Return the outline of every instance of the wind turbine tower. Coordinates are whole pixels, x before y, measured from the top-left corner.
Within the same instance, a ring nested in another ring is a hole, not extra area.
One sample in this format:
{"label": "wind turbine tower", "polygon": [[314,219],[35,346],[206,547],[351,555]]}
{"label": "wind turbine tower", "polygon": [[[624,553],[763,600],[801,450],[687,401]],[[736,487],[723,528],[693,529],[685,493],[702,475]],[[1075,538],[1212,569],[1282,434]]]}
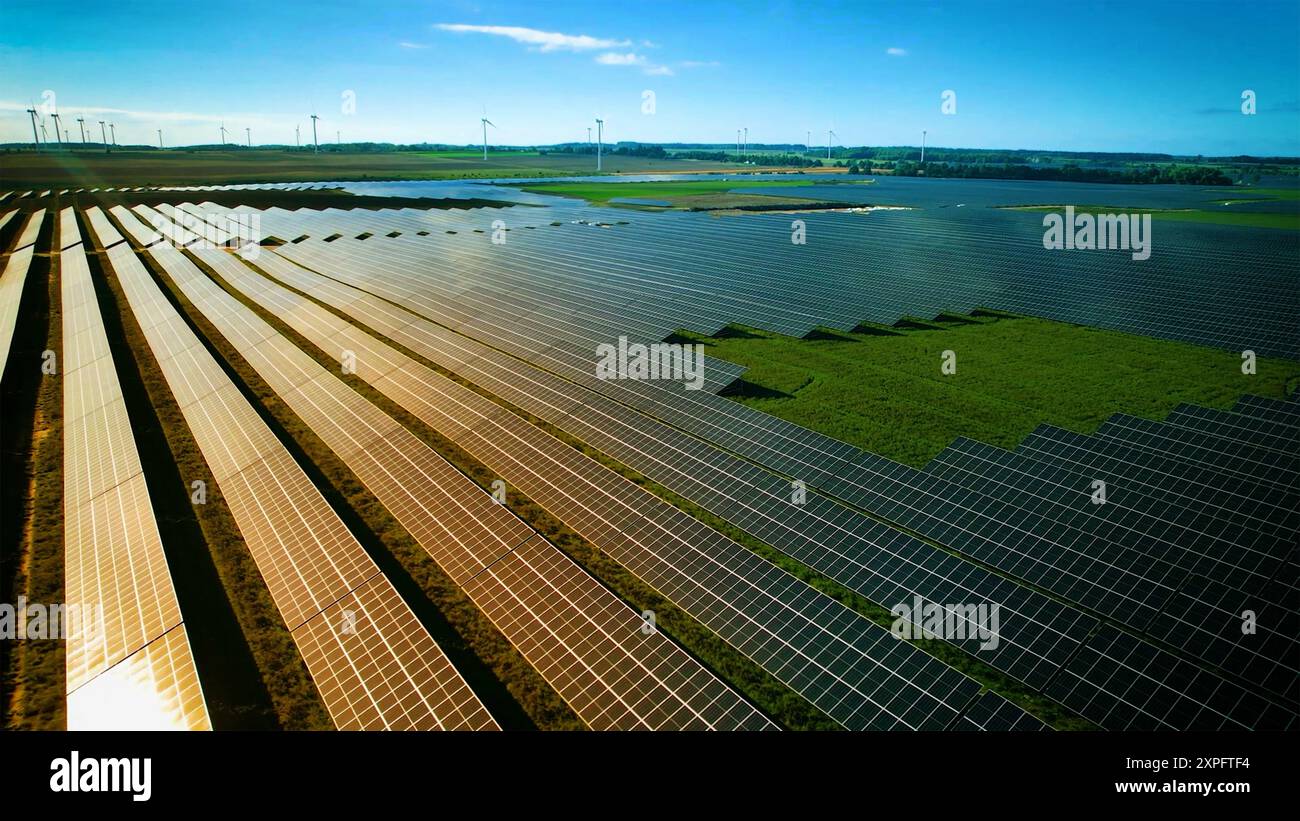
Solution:
{"label": "wind turbine tower", "polygon": [[224,147],[226,144],[226,139],[225,135],[228,131],[224,128],[224,124],[223,120],[220,124],[219,128],[221,140],[221,145]]}
{"label": "wind turbine tower", "polygon": [[251,148],[251,128],[246,126],[246,144],[248,148]]}
{"label": "wind turbine tower", "polygon": [[747,158],[748,144],[748,130],[746,126],[743,130],[744,134],[744,138],[742,154],[742,158]]}
{"label": "wind turbine tower", "polygon": [[923,136],[921,150],[921,156],[920,161],[923,166],[924,162],[925,153],[926,137],[926,132],[924,129],[922,133]]}
{"label": "wind turbine tower", "polygon": [[105,121],[99,121],[101,128],[101,139],[107,153],[109,149],[109,145],[106,131],[105,126]]}
{"label": "wind turbine tower", "polygon": [[602,158],[603,136],[603,119],[596,118],[597,134],[597,171],[602,170]]}
{"label": "wind turbine tower", "polygon": [[56,140],[59,142],[60,146],[63,142],[62,132],[60,122],[60,116],[57,111],[50,114],[54,122],[56,134]]}
{"label": "wind turbine tower", "polygon": [[30,108],[25,111],[30,115],[33,133],[34,143],[34,148],[39,151],[40,140],[38,134],[36,120],[36,112],[34,108]]}
{"label": "wind turbine tower", "polygon": [[159,148],[162,149],[164,148],[162,133],[161,129],[158,129],[157,131],[159,143]]}
{"label": "wind turbine tower", "polygon": [[115,123],[109,122],[109,129],[113,147],[117,147],[116,145],[115,130]]}
{"label": "wind turbine tower", "polygon": [[311,116],[313,135],[314,153],[319,153],[319,145],[317,137],[317,131],[316,124],[319,117],[313,113]]}
{"label": "wind turbine tower", "polygon": [[483,134],[483,158],[485,162],[488,158],[487,128],[490,124],[494,128],[496,128],[495,124],[493,123],[484,116],[481,118],[481,122]]}
{"label": "wind turbine tower", "polygon": [[84,117],[78,117],[77,120],[78,121],[83,145],[86,143],[86,138],[84,128]]}
{"label": "wind turbine tower", "polygon": [[829,161],[831,158],[831,147],[833,139],[835,136],[834,130],[828,130],[827,153],[827,160]]}

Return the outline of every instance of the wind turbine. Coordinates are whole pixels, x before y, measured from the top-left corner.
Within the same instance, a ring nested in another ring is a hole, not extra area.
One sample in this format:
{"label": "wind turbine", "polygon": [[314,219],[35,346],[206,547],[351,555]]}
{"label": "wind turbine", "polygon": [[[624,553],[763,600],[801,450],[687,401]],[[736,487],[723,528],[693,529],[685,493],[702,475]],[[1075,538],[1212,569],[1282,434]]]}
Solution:
{"label": "wind turbine", "polygon": [[743,145],[742,158],[747,158],[748,142],[748,130],[746,126],[743,130],[744,132],[744,140]]}
{"label": "wind turbine", "polygon": [[300,124],[295,124],[295,144],[296,148],[301,148],[300,139]]}
{"label": "wind turbine", "polygon": [[483,134],[483,158],[486,162],[488,158],[487,128],[490,124],[493,128],[497,128],[494,124],[484,116],[481,118],[481,122]]}
{"label": "wind turbine", "polygon": [[828,130],[827,153],[827,160],[829,161],[831,158],[831,145],[834,138],[835,134],[832,130]]}
{"label": "wind turbine", "polygon": [[591,127],[587,127],[587,144],[590,145],[591,143]]}
{"label": "wind turbine", "polygon": [[313,133],[314,153],[319,153],[319,144],[317,138],[317,132],[316,123],[319,118],[314,112],[311,116]]}
{"label": "wind turbine", "polygon": [[32,126],[34,142],[34,149],[39,150],[40,141],[37,130],[36,117],[36,112],[34,108],[30,108],[25,111],[30,115]]}
{"label": "wind turbine", "polygon": [[98,121],[101,128],[101,140],[106,152],[109,152],[109,145],[105,125],[105,121]]}
{"label": "wind turbine", "polygon": [[164,148],[163,141],[162,133],[161,128],[157,130],[160,150]]}
{"label": "wind turbine", "polygon": [[736,147],[738,154],[741,152],[741,129],[737,129]]}
{"label": "wind turbine", "polygon": [[595,120],[597,128],[597,169],[598,171],[602,170],[602,154],[603,132],[603,119],[597,117]]}
{"label": "wind turbine", "polygon": [[84,127],[84,117],[78,117],[77,121],[79,124],[83,146],[86,142]]}
{"label": "wind turbine", "polygon": [[338,130],[336,130],[336,145],[341,145],[341,132]]}
{"label": "wind turbine", "polygon": [[116,147],[115,127],[115,123],[109,122],[109,129],[113,147]]}
{"label": "wind turbine", "polygon": [[811,141],[811,132],[809,129],[807,132],[805,147],[805,151],[809,150]]}
{"label": "wind turbine", "polygon": [[246,127],[246,139],[247,147],[251,148],[251,128]]}
{"label": "wind turbine", "polygon": [[926,131],[924,130],[922,131],[923,136],[921,150],[921,156],[920,161],[923,166],[924,163],[925,149],[926,135]]}
{"label": "wind turbine", "polygon": [[63,143],[60,121],[60,116],[56,111],[51,114],[51,118],[53,119],[56,133],[56,139],[60,145]]}
{"label": "wind turbine", "polygon": [[48,145],[48,133],[45,122],[43,116],[40,121],[40,129],[42,137],[42,141]]}
{"label": "wind turbine", "polygon": [[219,127],[221,142],[222,147],[224,148],[226,144],[226,139],[225,135],[227,131],[224,127],[224,121],[222,121]]}

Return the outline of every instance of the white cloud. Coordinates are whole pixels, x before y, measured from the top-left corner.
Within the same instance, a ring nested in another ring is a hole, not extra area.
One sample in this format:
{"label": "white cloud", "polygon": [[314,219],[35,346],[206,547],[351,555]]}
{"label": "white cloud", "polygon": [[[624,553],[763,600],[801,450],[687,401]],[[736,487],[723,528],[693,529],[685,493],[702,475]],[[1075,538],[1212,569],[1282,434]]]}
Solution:
{"label": "white cloud", "polygon": [[905,56],[909,53],[906,49],[899,47],[890,47],[886,49],[886,55],[898,57]]}
{"label": "white cloud", "polygon": [[630,66],[642,68],[643,73],[653,76],[670,76],[674,73],[668,66],[651,63],[645,56],[630,52],[625,53],[613,52],[607,52],[599,55],[595,58],[596,62],[602,65],[615,66]]}
{"label": "white cloud", "polygon": [[634,53],[618,53],[611,52],[601,54],[596,57],[596,62],[605,65],[616,65],[620,66],[637,65],[644,65],[647,59]]}
{"label": "white cloud", "polygon": [[457,33],[477,33],[504,37],[532,47],[544,52],[559,51],[585,51],[629,46],[631,41],[596,38],[586,35],[576,35],[544,31],[523,27],[439,23],[435,27],[441,30]]}
{"label": "white cloud", "polygon": [[398,44],[401,48],[408,49],[425,49],[429,47],[425,44],[407,41],[402,41]]}

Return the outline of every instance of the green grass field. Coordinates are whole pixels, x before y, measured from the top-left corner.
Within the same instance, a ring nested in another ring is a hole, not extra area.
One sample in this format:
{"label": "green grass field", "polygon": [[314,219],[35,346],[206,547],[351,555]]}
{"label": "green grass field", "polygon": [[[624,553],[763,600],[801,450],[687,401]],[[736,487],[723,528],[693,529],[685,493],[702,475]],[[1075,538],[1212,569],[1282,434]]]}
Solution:
{"label": "green grass field", "polygon": [[[921,467],[960,435],[1011,449],[1040,424],[1048,423],[1081,432],[1091,432],[1110,415],[1119,412],[1160,420],[1181,401],[1229,409],[1242,393],[1282,397],[1285,385],[1300,378],[1300,363],[1260,358],[1256,376],[1242,375],[1239,354],[1174,342],[1026,317],[954,322],[940,328],[844,334],[828,332],[820,339],[799,339],[751,329],[718,338],[680,335],[707,344],[710,355],[750,367],[742,379],[756,387],[736,396],[737,401],[907,464]],[[940,356],[945,349],[956,352],[957,372],[949,377],[940,373]]]}
{"label": "green grass field", "polygon": [[[594,157],[524,152],[490,152],[487,162],[475,151],[365,153],[305,152],[276,150],[178,151],[88,151],[12,152],[0,154],[0,189],[290,182],[362,180],[392,180],[559,176],[596,173]],[[603,173],[680,173],[736,170],[737,164],[673,159],[653,159],[612,155],[604,158]]]}

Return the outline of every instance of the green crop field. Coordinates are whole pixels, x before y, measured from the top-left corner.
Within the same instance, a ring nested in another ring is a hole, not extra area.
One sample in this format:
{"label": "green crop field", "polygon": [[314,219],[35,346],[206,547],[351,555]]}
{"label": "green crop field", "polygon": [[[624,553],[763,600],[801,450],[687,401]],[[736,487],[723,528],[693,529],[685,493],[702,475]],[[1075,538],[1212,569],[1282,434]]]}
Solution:
{"label": "green crop field", "polygon": [[[873,452],[920,468],[960,435],[1010,449],[1044,422],[1087,434],[1117,411],[1159,420],[1182,401],[1228,409],[1244,393],[1281,397],[1300,377],[1300,363],[1259,358],[1256,376],[1242,375],[1239,354],[1127,334],[1026,317],[950,322],[931,329],[874,329],[846,334],[828,332],[804,340],[747,328],[709,338],[683,332],[680,337],[707,344],[710,355],[749,367],[743,378],[749,384],[736,400]],[[957,372],[945,377],[939,367],[944,350],[956,353]]]}
{"label": "green crop field", "polygon": [[[517,151],[490,152],[488,161],[483,160],[480,153],[467,150],[435,152],[372,152],[324,151],[318,155],[307,151],[258,149],[245,150],[118,150],[111,153],[89,150],[0,153],[0,189],[290,182],[305,182],[559,176],[596,173],[594,157]],[[604,158],[603,173],[679,173],[735,170],[736,164],[690,160],[660,159],[611,155]]]}

